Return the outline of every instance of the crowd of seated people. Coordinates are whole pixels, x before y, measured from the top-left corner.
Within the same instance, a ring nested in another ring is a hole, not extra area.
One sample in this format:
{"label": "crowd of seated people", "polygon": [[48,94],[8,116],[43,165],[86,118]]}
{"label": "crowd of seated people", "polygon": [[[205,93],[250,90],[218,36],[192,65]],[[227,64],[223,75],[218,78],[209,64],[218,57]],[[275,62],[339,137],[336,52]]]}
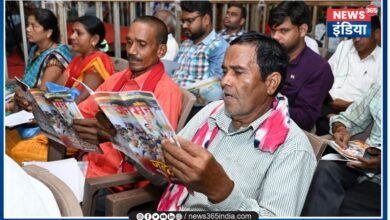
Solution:
{"label": "crowd of seated people", "polygon": [[[380,150],[382,141],[381,133],[381,101],[381,68],[382,52],[378,44],[380,24],[378,16],[372,16],[372,35],[368,38],[358,38],[342,41],[329,61],[322,57],[308,45],[308,34],[312,27],[309,7],[302,1],[282,1],[270,10],[268,22],[271,32],[270,37],[253,31],[244,31],[247,10],[241,4],[233,3],[229,5],[223,20],[223,29],[217,33],[213,28],[213,17],[211,3],[207,1],[184,1],[180,3],[182,12],[180,19],[185,41],[179,43],[174,39],[176,19],[172,12],[166,9],[159,10],[152,16],[145,15],[135,18],[129,26],[126,38],[126,51],[129,67],[115,74],[111,58],[105,53],[108,48],[103,23],[96,16],[86,15],[74,20],[70,47],[59,43],[58,20],[49,9],[38,9],[28,17],[27,38],[34,45],[30,50],[26,71],[21,80],[32,88],[47,90],[46,82],[52,82],[68,88],[76,88],[80,92],[75,101],[85,119],[73,119],[72,126],[82,140],[101,147],[103,154],[68,151],[68,155],[88,162],[86,178],[91,178],[136,171],[136,167],[124,157],[111,141],[116,134],[115,130],[101,121],[98,116],[100,110],[92,95],[74,79],[82,81],[94,91],[115,92],[140,90],[152,92],[158,101],[171,126],[175,131],[181,113],[183,96],[180,88],[211,78],[219,78],[222,91],[221,100],[192,107],[187,125],[178,133],[180,148],[168,140],[162,142],[163,156],[177,178],[176,182],[164,183],[165,190],[155,211],[254,211],[261,216],[350,216],[369,215],[380,216],[381,187],[380,182],[381,152],[372,152],[370,158],[358,158],[358,161],[344,163],[325,161],[317,162],[309,141],[304,132],[323,134],[332,134],[336,142],[345,147],[351,136],[363,131],[373,122],[373,128],[366,143]],[[23,125],[16,129],[6,129],[6,154],[19,163],[26,161],[35,160],[47,161],[48,137],[38,130],[32,135],[24,137],[21,132],[32,128]],[[30,112],[33,106],[22,95],[21,89],[10,86],[8,91],[16,93],[5,109],[10,113],[23,109]],[[99,192],[98,207],[104,207],[105,196],[114,192],[145,186],[148,182],[142,184],[119,187]],[[177,68],[169,75],[162,60],[168,60],[177,63]],[[362,193],[371,193],[370,201],[363,199]],[[104,210],[97,208],[95,215],[105,215]],[[375,171],[375,175],[366,175],[368,170]]]}

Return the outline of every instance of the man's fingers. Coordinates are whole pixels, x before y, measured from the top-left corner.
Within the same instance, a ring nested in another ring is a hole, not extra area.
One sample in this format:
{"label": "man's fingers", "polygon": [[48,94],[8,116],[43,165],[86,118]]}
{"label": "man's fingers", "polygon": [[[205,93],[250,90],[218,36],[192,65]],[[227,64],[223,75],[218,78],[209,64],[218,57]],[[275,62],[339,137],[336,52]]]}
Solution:
{"label": "man's fingers", "polygon": [[86,127],[96,127],[96,123],[97,124],[95,119],[73,119],[72,124]]}
{"label": "man's fingers", "polygon": [[187,165],[190,165],[192,162],[194,158],[184,150],[183,149],[176,146],[175,144],[167,142],[168,141],[163,141],[162,146],[163,150],[164,150],[171,155],[174,155],[175,160],[177,160]]}
{"label": "man's fingers", "polygon": [[109,129],[115,129],[111,122],[109,120],[104,113],[100,110],[95,116],[96,120],[97,118],[98,124],[99,124],[108,130]]}
{"label": "man's fingers", "polygon": [[72,126],[77,132],[78,133],[84,133],[93,134],[97,135],[97,129],[93,127],[89,127],[75,123],[74,122]]}
{"label": "man's fingers", "polygon": [[351,167],[352,168],[363,168],[363,163],[359,161],[349,161],[348,163],[347,161],[347,166]]}
{"label": "man's fingers", "polygon": [[190,169],[189,168],[186,164],[186,163],[181,161],[177,159],[176,160],[176,155],[174,156],[168,152],[166,151],[164,151],[164,156],[166,160],[167,164],[178,169],[182,171],[186,171]]}
{"label": "man's fingers", "polygon": [[79,133],[79,137],[83,139],[83,140],[95,145],[98,145],[100,143],[98,139],[97,140],[97,135],[95,135],[88,133]]}
{"label": "man's fingers", "polygon": [[180,182],[185,183],[188,178],[187,179],[186,172],[181,170],[178,168],[174,166],[171,165],[169,166],[173,173],[174,173],[175,177],[177,177],[178,178]]}
{"label": "man's fingers", "polygon": [[334,139],[339,146],[343,149],[346,149],[347,147],[348,142],[349,138],[344,135],[346,134],[338,133],[340,132],[334,134]]}
{"label": "man's fingers", "polygon": [[100,130],[99,128],[98,132],[99,140],[103,142],[111,141],[111,140],[113,136],[111,134],[104,130]]}
{"label": "man's fingers", "polygon": [[199,156],[203,148],[200,146],[196,144],[181,137],[178,137],[178,140],[182,149],[192,156],[194,157]]}
{"label": "man's fingers", "polygon": [[110,136],[110,138],[115,136],[116,135],[116,131],[113,127],[109,128],[104,126],[99,122],[97,123],[98,131],[102,131],[105,135],[106,134]]}

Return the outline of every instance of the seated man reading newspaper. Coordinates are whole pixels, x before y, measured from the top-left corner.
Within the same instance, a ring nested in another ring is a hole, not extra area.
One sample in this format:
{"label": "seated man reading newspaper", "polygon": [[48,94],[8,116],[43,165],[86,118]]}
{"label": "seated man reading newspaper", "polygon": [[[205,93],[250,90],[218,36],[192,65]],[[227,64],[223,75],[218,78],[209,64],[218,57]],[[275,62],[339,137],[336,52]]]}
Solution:
{"label": "seated man reading newspaper", "polygon": [[211,103],[199,112],[179,134],[179,146],[167,140],[162,142],[165,160],[178,180],[168,186],[160,201],[158,211],[182,211],[186,210],[197,211],[254,211],[263,216],[299,216],[316,166],[316,159],[309,142],[304,133],[288,115],[288,106],[286,98],[278,92],[283,85],[288,63],[287,55],[279,44],[275,40],[256,33],[247,33],[232,42],[226,53],[223,64],[224,75],[221,81],[221,85],[224,91],[224,100]]}
{"label": "seated man reading newspaper", "polygon": [[373,125],[370,135],[366,141],[368,148],[363,156],[358,156],[356,160],[346,162],[321,160],[314,175],[313,180],[302,214],[304,216],[380,216],[381,212],[381,140],[381,134],[382,110],[381,105],[382,99],[380,86],[374,84],[366,95],[349,106],[346,111],[330,118],[330,125],[334,140],[342,148],[346,148],[351,136],[362,132],[372,124]]}
{"label": "seated man reading newspaper", "polygon": [[[180,89],[168,76],[165,72],[162,64],[159,59],[166,53],[166,45],[168,32],[164,23],[158,19],[152,16],[141,16],[134,20],[129,29],[127,37],[127,50],[130,68],[115,74],[106,80],[95,92],[110,91],[114,92],[138,90],[153,92],[172,126],[175,130],[181,108],[181,102],[182,98]],[[101,176],[113,174],[127,169],[120,164],[123,159],[120,153],[113,151],[111,144],[101,144],[104,155],[94,154],[88,154],[83,158],[89,161],[87,177]],[[79,109],[86,119],[73,120],[73,125],[81,137],[89,142],[97,144],[97,133],[101,132],[96,121],[95,116],[100,109],[92,96],[85,101],[79,104]]]}
{"label": "seated man reading newspaper", "polygon": [[[110,92],[131,91],[136,90],[153,92],[169,122],[175,130],[181,109],[182,97],[181,90],[169,77],[165,72],[163,64],[160,62],[160,58],[165,54],[168,33],[165,24],[158,19],[152,16],[140,16],[133,21],[129,29],[126,39],[127,43],[126,48],[128,54],[129,68],[121,72],[115,74],[108,78],[101,86],[97,88],[96,92],[100,92],[105,91]],[[135,170],[131,164],[124,162],[124,157],[122,153],[114,149],[111,141],[100,144],[104,154],[89,153],[83,156],[83,160],[89,161],[88,165],[87,178],[92,177],[111,175],[120,172],[129,172]],[[95,118],[96,114],[99,110],[98,106],[93,96],[91,96],[83,102],[79,104],[79,109],[86,119],[73,120],[73,126],[81,138],[91,143],[98,144],[99,142],[97,134],[103,132]]]}

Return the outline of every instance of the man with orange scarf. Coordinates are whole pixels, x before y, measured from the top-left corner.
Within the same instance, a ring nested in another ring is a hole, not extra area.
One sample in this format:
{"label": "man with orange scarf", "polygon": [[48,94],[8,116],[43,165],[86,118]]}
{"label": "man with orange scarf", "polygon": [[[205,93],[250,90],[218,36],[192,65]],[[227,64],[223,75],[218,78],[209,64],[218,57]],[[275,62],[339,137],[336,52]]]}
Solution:
{"label": "man with orange scarf", "polygon": [[[181,108],[182,96],[180,88],[173,82],[165,72],[164,67],[160,60],[166,53],[166,45],[168,33],[165,24],[157,18],[150,16],[141,16],[134,20],[129,29],[126,39],[127,43],[126,47],[128,55],[129,65],[129,69],[124,70],[109,77],[96,91],[115,91],[113,92],[139,90],[153,92],[174,129],[176,128]],[[88,162],[87,178],[101,176],[111,175],[120,172],[129,172],[135,169],[130,163],[123,163],[124,157],[122,153],[114,149],[111,142],[106,142],[100,145],[104,154],[87,153],[82,159]],[[99,109],[92,96],[79,104],[79,108],[86,119],[73,120],[73,125],[80,137],[89,142],[95,144],[99,144],[99,133],[101,130],[95,116]]]}

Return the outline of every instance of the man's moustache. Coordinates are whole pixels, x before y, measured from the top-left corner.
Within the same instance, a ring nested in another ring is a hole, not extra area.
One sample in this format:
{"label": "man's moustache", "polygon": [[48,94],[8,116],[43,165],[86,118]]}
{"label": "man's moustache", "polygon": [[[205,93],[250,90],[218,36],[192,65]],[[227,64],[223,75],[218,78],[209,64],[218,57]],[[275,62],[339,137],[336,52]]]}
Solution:
{"label": "man's moustache", "polygon": [[142,59],[135,56],[129,55],[128,55],[127,59],[128,57],[128,61],[133,61],[142,62],[143,60]]}

